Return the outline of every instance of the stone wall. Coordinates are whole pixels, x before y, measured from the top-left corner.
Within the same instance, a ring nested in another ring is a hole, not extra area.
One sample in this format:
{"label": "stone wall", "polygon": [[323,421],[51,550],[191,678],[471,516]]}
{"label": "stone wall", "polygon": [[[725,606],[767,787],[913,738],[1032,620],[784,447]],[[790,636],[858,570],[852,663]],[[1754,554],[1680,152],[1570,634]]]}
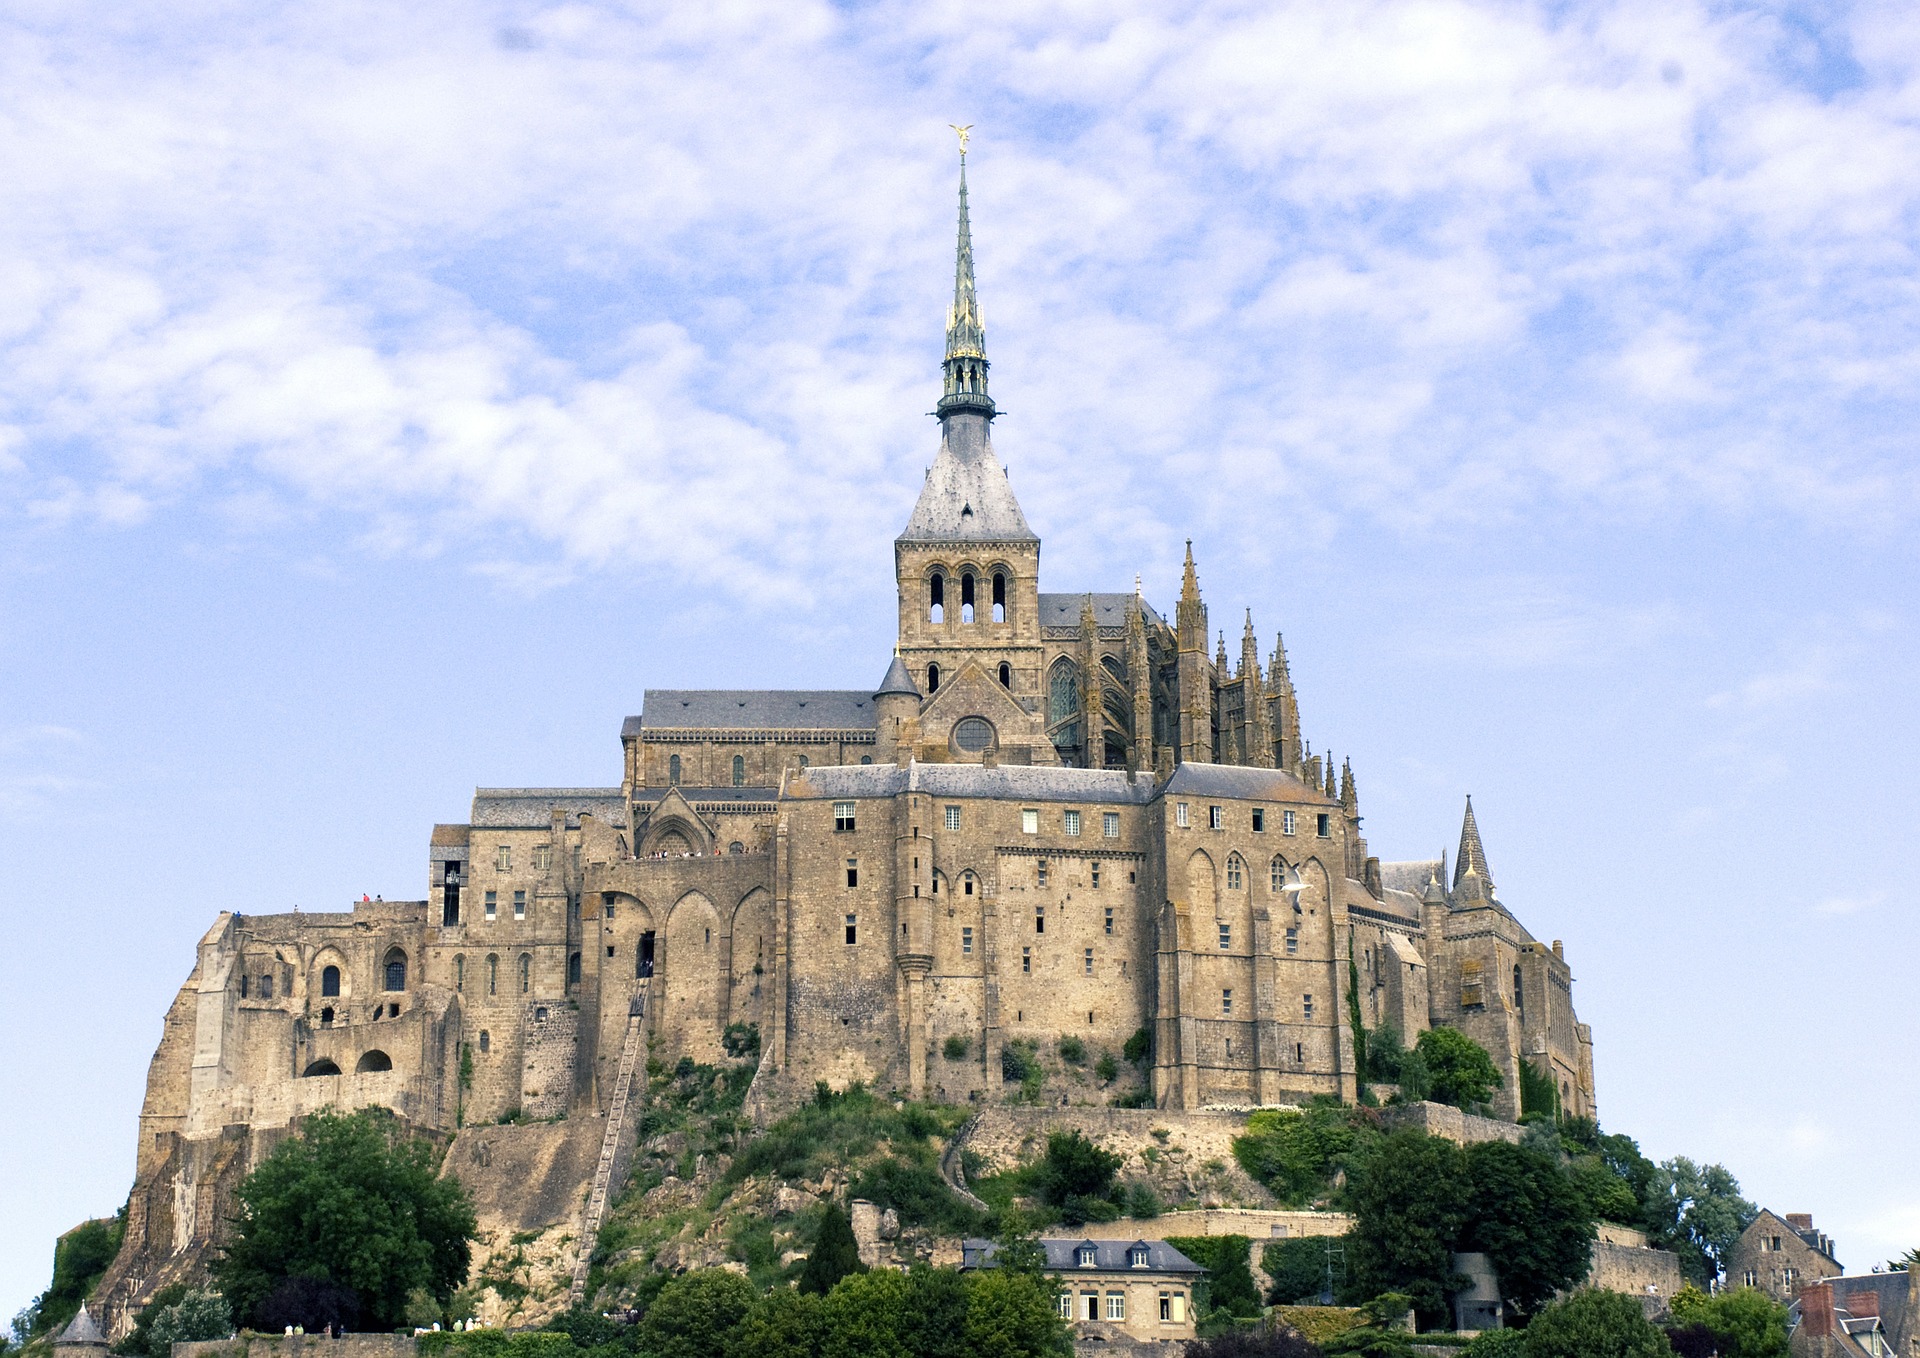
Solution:
{"label": "stone wall", "polygon": [[1592,1247],[1590,1272],[1587,1281],[1590,1285],[1641,1298],[1655,1297],[1664,1304],[1685,1285],[1677,1256],[1667,1251],[1616,1244],[1597,1238]]}
{"label": "stone wall", "polygon": [[1382,1123],[1392,1130],[1409,1127],[1465,1145],[1476,1142],[1500,1140],[1518,1144],[1525,1133],[1518,1124],[1465,1113],[1455,1107],[1427,1102],[1382,1109]]}
{"label": "stone wall", "polygon": [[171,1358],[415,1358],[418,1344],[413,1337],[379,1333],[357,1333],[335,1338],[312,1335],[266,1335],[243,1333],[233,1339],[174,1343]]}
{"label": "stone wall", "polygon": [[1186,1236],[1244,1235],[1252,1242],[1256,1263],[1259,1249],[1271,1240],[1298,1237],[1338,1236],[1350,1229],[1353,1219],[1345,1213],[1223,1208],[1168,1212],[1156,1218],[1124,1218],[1108,1223],[1089,1223],[1073,1230],[1089,1239],[1163,1239]]}
{"label": "stone wall", "polygon": [[531,1118],[548,1118],[566,1113],[572,1093],[580,1014],[577,1005],[566,1001],[526,1002],[522,1038],[522,1111]]}
{"label": "stone wall", "polygon": [[1233,1157],[1231,1141],[1244,1130],[1248,1116],[1243,1112],[1154,1109],[1076,1108],[1067,1114],[1058,1109],[992,1106],[983,1109],[964,1138],[964,1150],[979,1159],[988,1173],[1010,1168],[1044,1155],[1048,1132],[1071,1127],[1122,1158],[1121,1177],[1149,1179],[1168,1195],[1209,1207],[1242,1206],[1269,1208],[1275,1203],[1270,1192],[1244,1172]]}

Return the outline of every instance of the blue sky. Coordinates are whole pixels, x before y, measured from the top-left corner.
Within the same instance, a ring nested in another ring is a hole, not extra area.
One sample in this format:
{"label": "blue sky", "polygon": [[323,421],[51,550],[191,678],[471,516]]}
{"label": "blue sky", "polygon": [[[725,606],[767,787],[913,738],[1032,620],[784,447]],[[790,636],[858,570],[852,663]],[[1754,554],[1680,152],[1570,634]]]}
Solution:
{"label": "blue sky", "polygon": [[927,462],[952,246],[953,122],[974,123],[973,216],[1003,459],[1044,545],[1048,589],[1144,587],[1166,609],[1191,536],[1216,625],[1285,632],[1313,746],[1353,760],[1373,850],[1391,860],[1450,847],[1471,791],[1501,894],[1541,938],[1563,938],[1595,1040],[1602,1119],[1655,1154],[1723,1160],[1767,1206],[1814,1213],[1855,1269],[1920,1245],[1920,1195],[1900,1133],[1920,1112],[1911,1023],[1915,905],[1900,881],[1920,809],[1915,696],[1920,13],[1900,4],[916,4],[127,6],[20,0],[0,27],[0,888],[12,945],[0,953],[0,1303],[9,1313],[45,1284],[56,1232],[125,1198],[146,1061],[213,914],[420,895],[430,823],[462,818],[473,785],[613,783],[619,722],[648,686],[858,686],[878,681],[891,645],[891,550]]}

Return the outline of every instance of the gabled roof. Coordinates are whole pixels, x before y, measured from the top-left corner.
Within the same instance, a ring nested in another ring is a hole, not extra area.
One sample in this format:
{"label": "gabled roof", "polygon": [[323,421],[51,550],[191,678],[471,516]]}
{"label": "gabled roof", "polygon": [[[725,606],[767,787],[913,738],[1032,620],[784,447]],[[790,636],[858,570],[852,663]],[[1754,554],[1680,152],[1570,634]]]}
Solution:
{"label": "gabled roof", "polygon": [[1168,794],[1181,794],[1246,800],[1297,801],[1337,804],[1318,790],[1289,773],[1280,770],[1184,761],[1176,767],[1164,790]]}
{"label": "gabled roof", "polygon": [[581,812],[590,813],[602,822],[621,828],[626,826],[625,804],[619,788],[476,788],[472,805],[470,827],[482,829],[543,828],[550,827],[552,811],[556,806],[565,810],[567,828],[577,828]]}
{"label": "gabled roof", "polygon": [[630,717],[624,731],[628,734],[660,730],[691,729],[872,729],[875,725],[873,694],[859,690],[647,690],[643,694],[643,710],[637,722]]}
{"label": "gabled roof", "polygon": [[1037,541],[1014,495],[1007,474],[993,454],[986,419],[977,417],[955,417],[943,421],[942,442],[914,509],[898,540],[904,542],[983,541]]}

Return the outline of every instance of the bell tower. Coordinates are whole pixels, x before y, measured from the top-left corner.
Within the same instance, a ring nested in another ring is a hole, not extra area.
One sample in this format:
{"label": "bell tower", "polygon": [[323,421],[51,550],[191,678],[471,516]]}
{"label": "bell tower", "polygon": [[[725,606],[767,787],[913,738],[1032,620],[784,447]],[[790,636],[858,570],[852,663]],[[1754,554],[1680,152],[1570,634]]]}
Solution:
{"label": "bell tower", "polygon": [[947,318],[942,394],[934,412],[940,423],[940,445],[910,519],[895,544],[899,612],[898,653],[927,703],[971,661],[1004,687],[1039,726],[1043,706],[1038,578],[1040,540],[1029,527],[991,443],[991,424],[997,412],[989,391],[983,324],[976,288],[962,139],[954,297]]}

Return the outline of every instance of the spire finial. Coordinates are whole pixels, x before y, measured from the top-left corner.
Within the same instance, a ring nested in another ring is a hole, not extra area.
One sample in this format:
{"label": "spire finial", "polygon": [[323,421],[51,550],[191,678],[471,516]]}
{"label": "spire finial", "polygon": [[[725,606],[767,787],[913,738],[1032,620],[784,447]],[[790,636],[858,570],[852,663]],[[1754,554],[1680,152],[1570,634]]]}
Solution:
{"label": "spire finial", "polygon": [[971,239],[965,157],[971,126],[951,125],[958,135],[960,146],[955,290],[947,319],[943,391],[935,412],[942,418],[964,411],[983,414],[990,420],[996,412],[988,390],[988,365],[984,347],[984,323],[977,299]]}

